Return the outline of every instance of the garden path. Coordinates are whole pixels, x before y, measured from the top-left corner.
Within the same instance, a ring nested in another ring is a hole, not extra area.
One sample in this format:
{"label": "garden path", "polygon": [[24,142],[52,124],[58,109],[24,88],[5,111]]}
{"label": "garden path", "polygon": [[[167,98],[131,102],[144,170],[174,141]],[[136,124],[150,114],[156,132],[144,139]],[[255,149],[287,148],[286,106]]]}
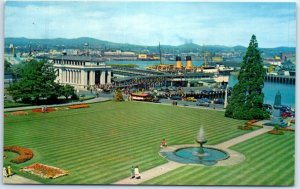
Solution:
{"label": "garden path", "polygon": [[36,181],[29,179],[23,177],[18,175],[14,175],[11,177],[7,178],[3,177],[3,183],[6,184],[43,184]]}

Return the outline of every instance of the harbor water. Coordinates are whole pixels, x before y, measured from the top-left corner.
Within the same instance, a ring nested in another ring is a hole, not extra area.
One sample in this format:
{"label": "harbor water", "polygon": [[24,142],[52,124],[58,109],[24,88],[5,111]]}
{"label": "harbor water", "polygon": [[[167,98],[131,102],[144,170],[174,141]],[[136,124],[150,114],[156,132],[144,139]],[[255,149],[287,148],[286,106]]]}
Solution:
{"label": "harbor water", "polygon": [[[264,82],[264,86],[263,90],[264,96],[264,103],[273,105],[274,104],[275,96],[278,90],[281,94],[281,102],[283,105],[287,105],[293,108],[295,108],[295,94],[296,90],[295,85],[291,84],[287,84],[271,82]],[[233,75],[231,75],[229,79],[229,86],[231,87],[235,85],[238,81],[237,77]]]}

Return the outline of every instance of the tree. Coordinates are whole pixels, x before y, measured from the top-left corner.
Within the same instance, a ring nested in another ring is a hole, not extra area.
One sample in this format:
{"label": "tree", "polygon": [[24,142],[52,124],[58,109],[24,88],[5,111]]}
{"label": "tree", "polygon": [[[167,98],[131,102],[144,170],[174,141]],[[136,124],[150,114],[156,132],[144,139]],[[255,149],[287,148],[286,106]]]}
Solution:
{"label": "tree", "polygon": [[252,35],[246,54],[241,65],[241,69],[238,78],[238,82],[233,88],[232,94],[229,100],[229,103],[225,112],[225,116],[237,119],[264,119],[269,117],[269,115],[263,107],[264,93],[263,95],[262,89],[264,85],[264,78],[266,71],[263,67],[263,63],[258,48],[258,44],[255,35]]}
{"label": "tree", "polygon": [[12,71],[12,64],[5,59],[4,62],[4,73],[7,74],[11,73]]}
{"label": "tree", "polygon": [[120,89],[116,89],[115,93],[114,100],[120,102],[120,101],[124,101],[123,97],[122,92]]}
{"label": "tree", "polygon": [[61,86],[60,91],[60,93],[63,97],[64,95],[67,101],[69,96],[73,96],[75,95],[74,88],[74,87],[68,84],[64,86]]}
{"label": "tree", "polygon": [[8,92],[12,95],[13,99],[17,100],[20,99],[24,101],[28,101],[32,102],[36,104],[40,101],[40,98],[53,98],[57,97],[59,93],[58,88],[59,90],[59,85],[54,82],[56,75],[54,69],[51,64],[44,61],[31,60],[30,62],[26,63],[22,70],[21,75],[21,79],[15,82],[8,88]]}

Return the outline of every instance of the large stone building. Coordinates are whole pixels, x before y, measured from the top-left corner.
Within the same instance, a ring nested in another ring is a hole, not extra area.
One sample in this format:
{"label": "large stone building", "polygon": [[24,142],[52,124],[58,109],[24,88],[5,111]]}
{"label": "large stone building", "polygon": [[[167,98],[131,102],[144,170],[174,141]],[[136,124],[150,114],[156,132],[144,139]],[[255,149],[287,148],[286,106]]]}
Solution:
{"label": "large stone building", "polygon": [[75,87],[75,89],[83,90],[87,90],[90,86],[93,87],[99,87],[111,84],[111,80],[112,76],[111,66],[108,66],[103,63],[103,59],[94,57],[86,56],[69,56],[63,55],[61,56],[57,56],[49,58],[49,60],[53,65],[56,71],[57,75],[56,82],[63,84],[69,84]]}

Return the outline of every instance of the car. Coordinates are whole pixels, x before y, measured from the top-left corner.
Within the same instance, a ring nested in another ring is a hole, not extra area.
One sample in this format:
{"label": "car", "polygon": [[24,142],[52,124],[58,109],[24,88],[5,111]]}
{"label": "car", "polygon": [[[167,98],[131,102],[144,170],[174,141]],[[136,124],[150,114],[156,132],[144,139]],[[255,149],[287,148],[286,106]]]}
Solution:
{"label": "car", "polygon": [[188,97],[187,96],[186,101],[197,102],[197,99],[194,97]]}
{"label": "car", "polygon": [[202,106],[209,107],[209,103],[203,100],[199,99],[196,104],[196,106]]}
{"label": "car", "polygon": [[170,86],[172,87],[168,87],[169,91],[175,91],[176,89],[176,87]]}
{"label": "car", "polygon": [[202,99],[198,99],[209,103],[212,101],[207,98],[200,98]]}
{"label": "car", "polygon": [[295,117],[295,113],[293,112],[287,111],[283,113],[280,115],[283,117]]}
{"label": "car", "polygon": [[160,103],[160,98],[156,97],[154,97],[151,101],[151,102],[156,103]]}
{"label": "car", "polygon": [[170,99],[173,100],[182,100],[182,97],[180,96],[174,95],[176,96],[171,96]]}
{"label": "car", "polygon": [[224,100],[222,99],[216,99],[212,102],[214,102],[214,104],[224,104]]}

